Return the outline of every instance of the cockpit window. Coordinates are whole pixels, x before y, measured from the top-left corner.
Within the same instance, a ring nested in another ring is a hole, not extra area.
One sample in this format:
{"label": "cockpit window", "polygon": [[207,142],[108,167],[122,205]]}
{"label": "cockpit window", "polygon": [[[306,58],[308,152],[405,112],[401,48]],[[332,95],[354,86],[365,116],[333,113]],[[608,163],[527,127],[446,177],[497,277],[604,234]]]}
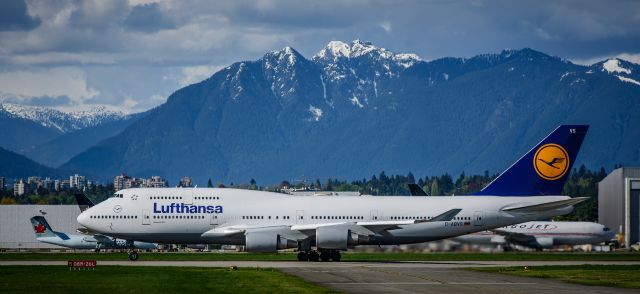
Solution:
{"label": "cockpit window", "polygon": [[611,230],[607,227],[605,227],[604,226],[603,231],[607,232]]}
{"label": "cockpit window", "polygon": [[112,197],[119,198],[123,198],[123,194],[115,193],[114,193]]}

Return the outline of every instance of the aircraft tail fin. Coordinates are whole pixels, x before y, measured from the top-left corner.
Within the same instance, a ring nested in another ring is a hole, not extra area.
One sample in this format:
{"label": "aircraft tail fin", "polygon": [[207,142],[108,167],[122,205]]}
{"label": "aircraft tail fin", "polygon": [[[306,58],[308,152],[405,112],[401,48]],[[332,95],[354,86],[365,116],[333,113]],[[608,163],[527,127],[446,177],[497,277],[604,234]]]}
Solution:
{"label": "aircraft tail fin", "polygon": [[78,193],[79,194],[74,194],[76,201],[81,212],[83,212],[94,205],[94,204],[86,195]]}
{"label": "aircraft tail fin", "polygon": [[55,237],[57,236],[43,216],[35,216],[30,219],[36,236],[36,238],[41,237]]}
{"label": "aircraft tail fin", "polygon": [[410,191],[411,196],[430,196],[417,184],[411,183],[407,185]]}
{"label": "aircraft tail fin", "polygon": [[529,196],[552,195],[560,195],[567,178],[575,161],[584,138],[588,130],[589,125],[561,125],[539,143],[482,190],[473,195],[510,196]]}

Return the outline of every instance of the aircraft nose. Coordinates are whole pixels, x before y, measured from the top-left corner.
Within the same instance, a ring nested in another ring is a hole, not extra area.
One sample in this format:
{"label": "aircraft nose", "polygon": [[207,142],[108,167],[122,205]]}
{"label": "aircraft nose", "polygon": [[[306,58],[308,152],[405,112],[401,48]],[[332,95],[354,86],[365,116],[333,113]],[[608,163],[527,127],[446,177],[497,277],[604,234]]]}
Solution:
{"label": "aircraft nose", "polygon": [[89,226],[88,225],[87,220],[88,222],[88,215],[85,210],[85,212],[82,212],[77,218],[77,222],[81,225],[85,227]]}

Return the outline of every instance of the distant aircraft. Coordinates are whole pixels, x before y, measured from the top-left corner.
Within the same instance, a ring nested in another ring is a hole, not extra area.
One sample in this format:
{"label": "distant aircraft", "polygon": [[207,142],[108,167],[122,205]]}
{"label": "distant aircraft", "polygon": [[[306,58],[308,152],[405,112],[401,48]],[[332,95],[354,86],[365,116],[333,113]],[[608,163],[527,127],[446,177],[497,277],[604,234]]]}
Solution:
{"label": "distant aircraft", "polygon": [[155,249],[156,245],[151,243],[137,242],[130,242],[125,240],[117,239],[98,234],[92,236],[72,234],[67,234],[62,232],[54,231],[43,216],[33,216],[31,221],[37,240],[41,242],[60,246],[75,249],[93,249],[97,252],[101,249],[130,249],[134,248],[143,250],[150,249]]}
{"label": "distant aircraft", "polygon": [[507,246],[513,244],[537,249],[550,248],[555,246],[572,245],[598,244],[609,241],[615,238],[615,233],[605,226],[601,224],[589,222],[560,222],[534,221],[497,228],[492,230],[484,231],[452,238],[453,240],[464,243],[487,245],[498,245]]}
{"label": "distant aircraft", "polygon": [[[574,205],[588,199],[560,196],[566,179],[588,129],[587,125],[563,125],[556,129],[482,190],[470,196],[442,197],[349,196],[303,197],[270,192],[222,188],[137,188],[117,191],[114,196],[82,212],[77,219],[80,224],[92,231],[122,239],[175,244],[220,244],[243,245],[248,252],[274,252],[281,249],[297,248],[299,261],[341,260],[340,251],[359,245],[388,245],[418,243],[443,239],[570,213]],[[557,161],[552,168],[537,158],[549,162],[554,158],[565,158],[562,162]],[[137,260],[138,254],[133,249],[129,254],[130,260]]]}

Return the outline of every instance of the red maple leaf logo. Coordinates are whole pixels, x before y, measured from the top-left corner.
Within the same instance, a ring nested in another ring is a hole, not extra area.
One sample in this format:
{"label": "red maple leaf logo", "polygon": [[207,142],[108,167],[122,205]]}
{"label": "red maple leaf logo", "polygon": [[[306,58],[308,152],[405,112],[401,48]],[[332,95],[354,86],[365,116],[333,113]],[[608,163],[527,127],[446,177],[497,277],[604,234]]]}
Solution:
{"label": "red maple leaf logo", "polygon": [[34,227],[35,231],[37,234],[41,234],[45,232],[46,229],[44,225],[42,224],[38,224],[38,225]]}

